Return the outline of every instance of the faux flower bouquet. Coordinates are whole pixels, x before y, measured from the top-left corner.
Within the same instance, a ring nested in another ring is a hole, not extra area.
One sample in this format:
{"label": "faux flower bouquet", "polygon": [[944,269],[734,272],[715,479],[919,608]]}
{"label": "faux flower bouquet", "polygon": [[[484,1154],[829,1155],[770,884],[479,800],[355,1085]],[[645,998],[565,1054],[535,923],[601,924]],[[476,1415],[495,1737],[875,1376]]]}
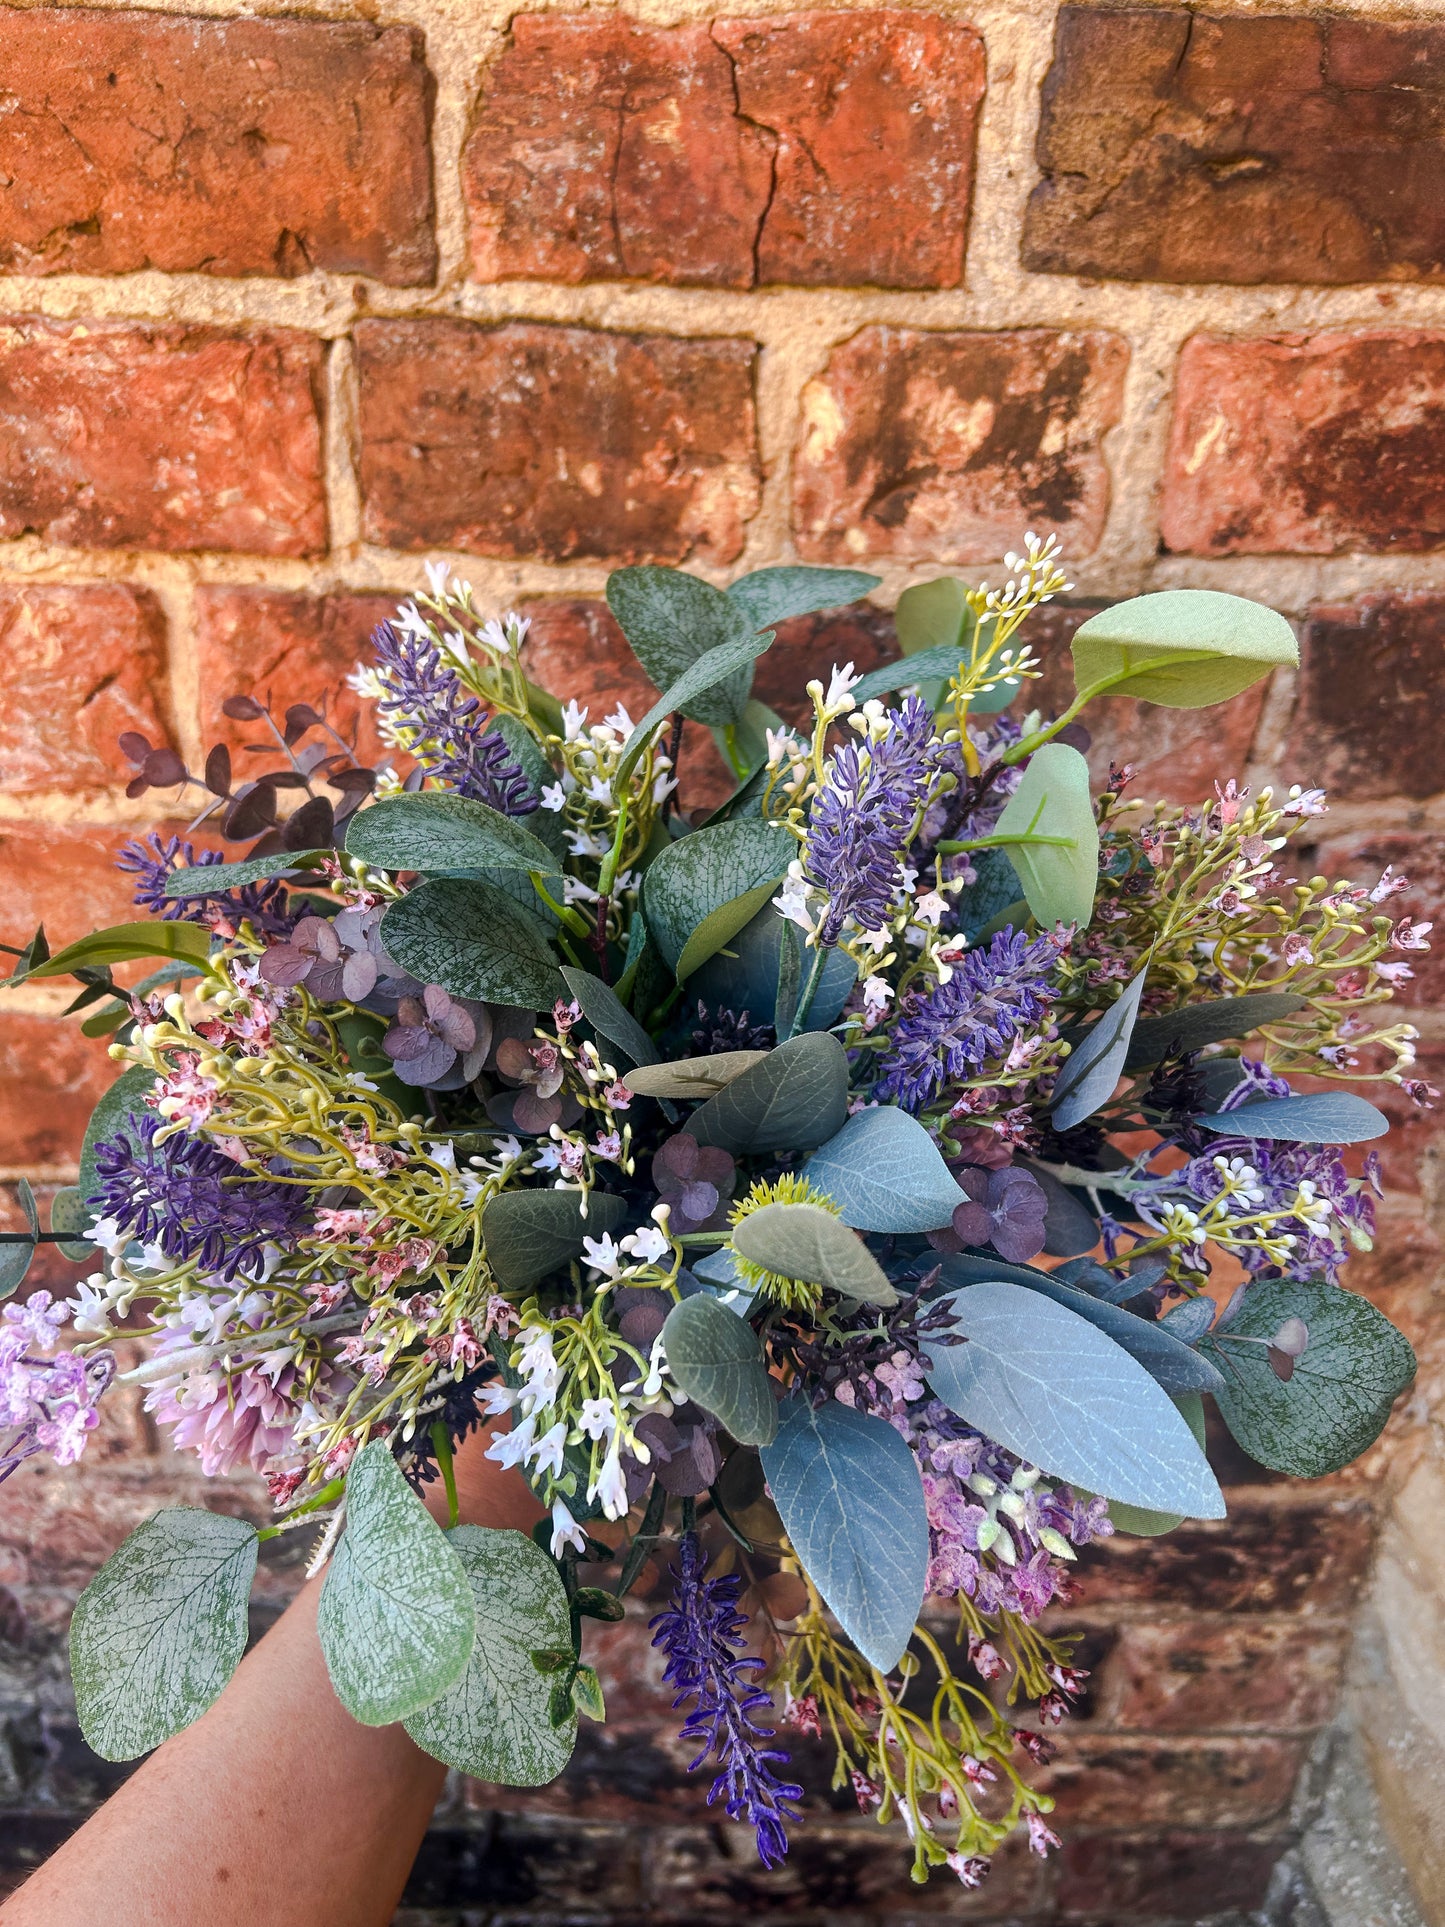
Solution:
{"label": "faux flower bouquet", "polygon": [[[50,1235],[103,1261],[69,1303],[11,1298],[0,1333],[0,1478],[36,1452],[80,1456],[124,1334],[153,1341],[129,1380],[207,1472],[262,1472],[277,1512],[265,1529],[208,1511],[162,1510],[130,1537],[78,1603],[70,1649],[83,1732],[106,1758],[134,1757],[198,1716],[240,1659],[258,1538],[319,1528],[320,1634],[335,1691],[361,1722],[401,1722],[435,1756],[485,1780],[537,1785],[563,1770],[581,1715],[604,1717],[584,1622],[617,1619],[638,1578],[672,1596],[653,1624],[697,1759],[772,1864],[800,1815],[783,1729],[824,1738],[863,1809],[903,1821],[919,1878],[941,1863],[971,1886],[1014,1826],[1047,1852],[1049,1798],[1026,1779],[1083,1677],[1039,1623],[1086,1542],[1225,1514],[1203,1447],[1202,1394],[1259,1464],[1304,1477],[1332,1472],[1370,1445],[1415,1367],[1409,1344],[1338,1273],[1371,1240],[1376,1159],[1344,1151],[1387,1127],[1349,1082],[1381,1077],[1428,1101],[1410,1074],[1412,1030],[1381,1013],[1427,927],[1390,918],[1391,874],[1370,889],[1289,874],[1289,837],[1325,807],[1319,791],[1242,793],[1231,780],[1192,810],[1130,799],[1127,768],[1091,797],[1079,712],[1105,690],[1187,708],[1226,700],[1296,654],[1288,624],[1261,606],[1204,590],[1145,595],[1087,620],[1072,642],[1078,697],[1053,721],[1030,709],[1025,618],[1066,585],[1052,545],[1029,538],[1002,591],[935,580],[899,602],[899,661],[810,683],[811,723],[796,729],[750,696],[753,666],[783,619],[851,601],[877,584],[855,571],[767,568],[720,590],[665,567],[615,572],[608,602],[661,699],[639,722],[562,706],[526,678],[523,621],[486,618],[445,568],[374,637],[375,662],[357,673],[398,766],[364,769],[318,708],[226,704],[274,740],[277,767],[238,784],[221,746],[194,777],[174,751],[129,736],[135,793],[191,785],[240,861],[156,836],[121,853],[149,917],[50,954],[37,932],[10,982],[67,975],[123,1072],[98,1106]],[[451,1474],[457,1439],[502,1417],[489,1452],[524,1469],[549,1516],[532,1536],[434,1523],[416,1491]],[[728,802],[690,818],[677,795],[683,717],[710,727],[737,780]],[[0,1251],[13,1295],[40,1229]],[[138,958],[162,961],[130,990],[111,971]]]}

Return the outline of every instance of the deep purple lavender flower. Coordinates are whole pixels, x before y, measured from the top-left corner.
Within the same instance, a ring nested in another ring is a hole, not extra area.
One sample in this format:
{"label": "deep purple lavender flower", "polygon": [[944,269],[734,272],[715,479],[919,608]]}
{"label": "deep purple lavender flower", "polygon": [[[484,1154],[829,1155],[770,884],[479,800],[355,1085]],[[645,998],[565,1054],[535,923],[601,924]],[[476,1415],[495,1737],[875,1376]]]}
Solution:
{"label": "deep purple lavender flower", "polygon": [[889,733],[869,745],[848,742],[833,752],[827,764],[825,785],[814,802],[802,862],[807,881],[828,894],[829,904],[818,933],[820,944],[835,944],[849,917],[865,929],[876,929],[889,916],[901,874],[905,849],[936,767],[932,712],[917,696],[907,698],[899,710],[889,712]]}
{"label": "deep purple lavender flower", "polygon": [[678,1689],[674,1707],[691,1698],[695,1703],[682,1728],[683,1739],[704,1741],[703,1749],[688,1767],[692,1772],[712,1754],[720,1769],[709,1794],[709,1803],[725,1794],[728,1816],[754,1826],[760,1859],[767,1868],[780,1864],[787,1852],[786,1821],[800,1819],[795,1803],[803,1798],[801,1786],[779,1780],[772,1768],[790,1758],[784,1750],[761,1743],[772,1739],[774,1729],[758,1725],[753,1716],[760,1708],[772,1708],[771,1696],[742,1677],[765,1666],[761,1657],[740,1652],[746,1619],[735,1607],[741,1582],[737,1575],[705,1580],[706,1558],[694,1532],[682,1536],[671,1608],[652,1619],[653,1643],[668,1655],[663,1679]]}
{"label": "deep purple lavender flower", "polygon": [[460,794],[485,803],[506,814],[518,817],[535,811],[539,804],[525,775],[511,755],[501,732],[489,732],[482,703],[466,690],[434,641],[422,632],[384,622],[371,636],[379,679],[385,692],[377,702],[382,721],[418,733],[417,752],[427,768]]}
{"label": "deep purple lavender flower", "polygon": [[265,1245],[293,1238],[305,1220],[306,1188],[253,1177],[205,1141],[181,1131],[155,1142],[166,1121],[156,1115],[139,1118],[138,1131],[98,1143],[95,1149],[102,1215],[179,1262],[197,1258],[206,1271],[230,1282],[240,1273],[258,1279],[265,1271]]}
{"label": "deep purple lavender flower", "polygon": [[228,860],[218,851],[196,853],[191,843],[174,835],[164,840],[157,831],[147,837],[126,841],[116,856],[116,867],[136,878],[132,896],[136,905],[165,920],[185,920],[209,926],[213,909],[228,911],[235,920],[248,919],[259,932],[284,938],[291,932],[295,919],[287,913],[287,895],[283,885],[270,880],[225,891],[174,897],[166,895],[166,880],[179,868],[212,867]]}
{"label": "deep purple lavender flower", "polygon": [[929,1105],[948,1084],[978,1074],[988,1062],[1001,1056],[1022,1033],[1042,1020],[1058,992],[1046,981],[1064,946],[1049,932],[1031,941],[1024,932],[1007,929],[996,934],[988,948],[969,951],[954,969],[950,981],[905,1002],[880,1066],[882,1075],[875,1094],[915,1113]]}

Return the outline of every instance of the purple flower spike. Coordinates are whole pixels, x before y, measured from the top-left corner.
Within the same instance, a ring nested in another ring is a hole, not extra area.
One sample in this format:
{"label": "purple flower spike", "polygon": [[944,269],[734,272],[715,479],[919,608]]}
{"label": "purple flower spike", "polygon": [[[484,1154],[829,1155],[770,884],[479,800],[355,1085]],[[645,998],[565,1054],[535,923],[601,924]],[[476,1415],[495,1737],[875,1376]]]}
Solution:
{"label": "purple flower spike", "polygon": [[376,704],[381,720],[419,733],[416,748],[420,761],[451,789],[513,816],[529,814],[539,807],[525,774],[512,757],[500,732],[489,731],[481,702],[467,691],[434,642],[422,632],[383,622],[371,636],[379,678],[386,692]]}
{"label": "purple flower spike", "polygon": [[864,929],[877,929],[890,915],[906,848],[936,767],[932,712],[919,697],[910,697],[889,717],[890,731],[866,749],[854,742],[843,745],[829,759],[826,782],[813,807],[803,859],[804,876],[831,899],[817,935],[824,946],[836,943],[849,917]]}
{"label": "purple flower spike", "polygon": [[653,1618],[654,1644],[668,1656],[663,1679],[678,1689],[675,1707],[690,1699],[695,1703],[682,1728],[682,1738],[705,1743],[688,1770],[695,1770],[712,1754],[720,1770],[709,1793],[709,1804],[725,1795],[728,1817],[749,1822],[755,1829],[759,1855],[765,1867],[779,1866],[787,1851],[786,1822],[801,1818],[795,1803],[803,1798],[801,1786],[779,1780],[772,1768],[789,1760],[786,1751],[765,1745],[775,1730],[758,1725],[753,1716],[760,1708],[772,1708],[771,1696],[742,1677],[765,1666],[761,1658],[739,1652],[746,1620],[735,1607],[741,1582],[737,1574],[705,1581],[706,1558],[694,1533],[682,1536],[671,1608]]}

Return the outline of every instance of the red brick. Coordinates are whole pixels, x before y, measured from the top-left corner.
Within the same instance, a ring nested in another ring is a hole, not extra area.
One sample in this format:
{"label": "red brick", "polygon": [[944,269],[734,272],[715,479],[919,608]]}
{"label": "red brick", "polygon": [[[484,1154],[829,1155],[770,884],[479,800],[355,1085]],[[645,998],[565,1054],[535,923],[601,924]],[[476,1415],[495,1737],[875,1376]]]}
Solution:
{"label": "red brick", "polygon": [[6,1011],[0,1027],[0,1158],[11,1169],[42,1167],[70,1169],[77,1165],[83,1132],[96,1102],[118,1073],[106,1052],[109,1039],[91,1040],[80,1034],[80,1019]]}
{"label": "red brick", "polygon": [[[42,1243],[36,1248],[22,1288],[22,1295],[44,1288],[61,1297],[72,1296],[77,1279],[95,1267],[91,1262],[79,1266],[62,1256],[56,1244]],[[11,1233],[28,1229],[27,1219],[21,1207],[15,1185],[0,1185],[0,1232]],[[43,1229],[49,1227],[52,1198],[60,1186],[36,1182],[32,1188]],[[6,1146],[0,1143],[0,1166],[5,1163],[9,1154]]]}
{"label": "red brick", "polygon": [[1113,334],[1035,330],[993,333],[923,332],[893,327],[868,327],[833,352],[825,370],[803,390],[803,425],[794,460],[793,524],[799,553],[812,561],[849,562],[871,554],[952,563],[992,560],[1019,540],[1024,527],[1057,532],[1073,555],[1092,551],[1101,536],[1110,490],[1100,439],[1119,418],[1129,348]]}
{"label": "red brick", "polygon": [[1445,594],[1421,592],[1368,594],[1351,603],[1312,608],[1302,632],[1299,696],[1293,730],[1291,778],[1322,786],[1341,799],[1371,799],[1389,796],[1428,797],[1445,789],[1445,769],[1440,756],[1439,719],[1445,708]]}
{"label": "red brick", "polygon": [[234,550],[280,555],[310,555],[326,546],[326,511],[322,480],[319,390],[322,344],[309,336],[282,329],[242,334],[174,325],[143,327],[122,323],[65,324],[26,320],[0,326],[0,537],[36,533],[51,542],[75,546]]}
{"label": "red brick", "polygon": [[0,656],[5,666],[6,700],[0,711],[0,791],[17,795],[57,789],[92,789],[128,781],[133,771],[116,745],[122,731],[137,730],[157,742],[167,731],[165,624],[158,602],[149,591],[117,583],[78,587],[22,585],[0,587]]}
{"label": "red brick", "polygon": [[69,830],[5,821],[0,824],[0,904],[4,904],[0,932],[8,942],[24,943],[42,921],[54,951],[92,930],[136,918],[128,879],[115,867],[115,854],[129,832],[121,829],[91,828]]}
{"label": "red brick", "polygon": [[[1065,1839],[1058,1870],[1057,1913],[1063,1920],[1109,1923],[1130,1919],[1191,1921],[1237,1909],[1251,1912],[1263,1902],[1275,1865],[1293,1842],[1290,1834],[1193,1833],[1173,1829],[1163,1834],[1122,1835],[1118,1833],[1072,1834]],[[1127,1801],[1119,1817],[1127,1817]]]}
{"label": "red brick", "polygon": [[370,321],[355,329],[360,388],[361,474],[366,539],[408,550],[443,544],[485,554],[563,560],[601,556],[623,561],[731,561],[738,553],[760,492],[753,386],[757,347],[750,340],[631,335],[525,323],[488,327],[454,320]]}
{"label": "red brick", "polygon": [[288,704],[304,701],[324,710],[330,722],[349,741],[354,740],[363,762],[397,756],[383,746],[375,728],[374,705],[360,701],[344,680],[359,663],[371,661],[369,637],[377,625],[395,614],[401,593],[338,592],[325,594],[243,587],[207,586],[198,589],[196,602],[197,658],[202,705],[201,730],[206,744],[223,739],[232,751],[237,775],[244,775],[253,759],[259,767],[272,767],[276,759],[273,740],[269,759],[247,757],[244,745],[270,740],[265,724],[239,724],[221,713],[226,697],[243,692],[269,704],[279,720]]}
{"label": "red brick", "polygon": [[1067,6],[1060,11],[1053,64],[1044,85],[1039,157],[1043,178],[1029,202],[1023,260],[1033,270],[1155,281],[1344,283],[1445,279],[1445,31],[1438,23],[1409,26],[1362,19],[1213,16],[1173,7],[1109,9]]}
{"label": "red brick", "polygon": [[1130,1827],[1237,1827],[1261,1825],[1276,1818],[1289,1802],[1307,1741],[1275,1737],[1159,1738],[1092,1733],[1065,1728],[1054,1736],[1059,1754],[1036,1782],[1057,1801],[1054,1825],[1059,1833],[1078,1826],[1116,1824],[1120,1814],[1127,1812]]}
{"label": "red brick", "polygon": [[573,282],[623,278],[747,288],[762,283],[953,287],[962,279],[977,114],[985,85],[982,40],[971,28],[927,13],[888,9],[872,13],[822,11],[660,28],[614,17],[521,14],[514,19],[509,44],[493,68],[463,162],[476,279],[540,278]]}
{"label": "red brick", "polygon": [[1125,1622],[1096,1682],[1100,1724],[1154,1734],[1246,1730],[1305,1731],[1325,1723],[1333,1714],[1347,1639],[1345,1627],[1201,1613],[1186,1620]]}
{"label": "red brick", "polygon": [[222,276],[303,274],[314,268],[369,275],[396,286],[428,281],[435,271],[429,150],[431,84],[418,29],[302,20],[225,20],[60,8],[51,11],[8,9],[0,17],[0,62],[7,88],[7,112],[0,124],[0,271],[29,274],[199,271]]}
{"label": "red brick", "polygon": [[1368,329],[1255,338],[1196,335],[1184,345],[1180,358],[1161,509],[1161,531],[1166,549],[1195,555],[1428,551],[1445,543],[1445,332]]}

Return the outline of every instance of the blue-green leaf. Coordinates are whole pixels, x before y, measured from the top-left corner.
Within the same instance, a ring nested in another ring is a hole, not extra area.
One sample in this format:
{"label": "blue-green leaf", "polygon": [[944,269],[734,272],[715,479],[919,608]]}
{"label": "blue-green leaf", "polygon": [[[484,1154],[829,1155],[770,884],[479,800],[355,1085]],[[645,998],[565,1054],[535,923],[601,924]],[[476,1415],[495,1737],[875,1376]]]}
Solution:
{"label": "blue-green leaf", "polygon": [[99,1183],[95,1160],[96,1143],[128,1133],[134,1147],[137,1142],[140,1118],[151,1113],[144,1100],[155,1084],[155,1073],[142,1065],[132,1065],[103,1092],[87,1124],[81,1147],[78,1186],[83,1203],[90,1205],[99,1202]]}
{"label": "blue-green leaf", "polygon": [[[751,682],[751,668],[757,657],[771,647],[774,637],[770,631],[760,635],[746,634],[706,652],[690,663],[639,722],[628,737],[613,776],[613,794],[623,795],[630,773],[654,731],[675,711],[708,722],[712,717],[700,715],[703,708],[715,713],[719,722],[733,721],[730,691],[737,683],[741,672],[746,670]],[[745,692],[737,714],[747,706]]]}
{"label": "blue-green leaf", "polygon": [[480,801],[438,789],[383,798],[358,811],[348,826],[345,843],[348,853],[377,868],[437,873],[470,870],[504,870],[551,875],[556,865],[556,854],[516,820]]}
{"label": "blue-green leaf", "polygon": [[683,836],[661,851],[647,870],[643,890],[644,911],[650,931],[666,961],[681,980],[730,942],[757,914],[780,883],[797,851],[797,842],[785,827],[758,819],[734,819]]}
{"label": "blue-green leaf", "polygon": [[277,851],[270,855],[214,865],[192,865],[172,871],[166,879],[164,893],[167,898],[178,899],[224,894],[234,888],[308,869],[318,857],[335,855],[331,849],[312,848],[295,851]]}
{"label": "blue-green leaf", "polygon": [[726,598],[756,630],[807,613],[846,605],[860,599],[880,584],[881,577],[859,571],[800,565],[785,565],[763,568],[737,579],[725,592]]}
{"label": "blue-green leaf", "polygon": [[996,824],[994,833],[1003,838],[1044,837],[1056,840],[1048,843],[1008,842],[1005,846],[1032,914],[1042,926],[1062,922],[1084,928],[1091,918],[1098,877],[1099,836],[1090,793],[1088,765],[1080,753],[1066,744],[1048,743],[1032,754],[1018,789],[1009,799]]}
{"label": "blue-green leaf", "polygon": [[1219,1135],[1308,1143],[1343,1144],[1365,1141],[1383,1136],[1389,1129],[1389,1119],[1365,1099],[1350,1091],[1291,1095],[1242,1104],[1237,1109],[1200,1115],[1194,1121]]}
{"label": "blue-green leaf", "polygon": [[568,988],[599,1037],[623,1052],[631,1065],[652,1064],[658,1062],[658,1053],[649,1035],[621,1002],[613,988],[594,975],[578,967],[562,966],[562,975]]}
{"label": "blue-green leaf", "polygon": [[1223,1518],[1226,1509],[1215,1478],[1179,1410],[1147,1371],[1112,1339],[1074,1311],[1012,1283],[988,1282],[967,1287],[947,1299],[967,1343],[935,1350],[930,1380],[939,1398],[968,1423],[1049,1474],[1125,1503],[1202,1518]]}
{"label": "blue-green leaf", "polygon": [[843,1047],[829,1032],[808,1032],[786,1041],[743,1072],[693,1114],[687,1128],[699,1143],[718,1145],[736,1155],[774,1150],[812,1150],[836,1134],[846,1118],[848,1065]]}
{"label": "blue-green leaf", "polygon": [[668,1315],[661,1338],[669,1372],[687,1396],[715,1416],[741,1445],[762,1445],[771,1442],[777,1430],[777,1406],[759,1340],[747,1321],[710,1294],[700,1292],[677,1303]]}
{"label": "blue-green leaf", "polygon": [[1169,1013],[1152,1015],[1135,1022],[1124,1067],[1127,1073],[1151,1066],[1168,1055],[1196,1051],[1210,1044],[1244,1036],[1263,1025],[1276,1023],[1305,1007],[1307,999],[1293,992],[1257,992],[1187,1004]]}
{"label": "blue-green leaf", "polygon": [[[656,687],[666,692],[657,720],[676,709],[708,725],[732,724],[740,720],[750,695],[753,659],[771,641],[754,636],[755,627],[745,610],[702,579],[668,567],[645,565],[615,570],[607,579],[606,598],[635,655]],[[687,679],[702,657],[715,657],[714,671],[689,684]],[[726,663],[716,653],[720,648],[747,643],[751,639],[759,644],[750,654],[744,648]]]}
{"label": "blue-green leaf", "polygon": [[888,1424],[831,1401],[815,1411],[807,1399],[794,1394],[781,1408],[776,1440],[761,1450],[763,1468],[792,1546],[832,1612],[864,1657],[885,1673],[893,1668],[906,1650],[923,1603],[929,1553],[928,1525],[919,1466],[905,1442]]}
{"label": "blue-green leaf", "polygon": [[27,972],[30,979],[69,974],[82,967],[108,966],[153,957],[166,957],[204,964],[209,956],[211,936],[207,928],[181,920],[147,922],[136,922],[103,929],[77,941]]}
{"label": "blue-green leaf", "polygon": [[859,1230],[899,1234],[924,1232],[945,1226],[964,1196],[929,1132],[913,1116],[890,1104],[859,1111],[807,1161],[803,1174],[838,1205],[843,1221]]}
{"label": "blue-green leaf", "polygon": [[1094,1114],[1113,1094],[1123,1070],[1145,983],[1147,967],[1140,969],[1111,1006],[1092,1025],[1065,1062],[1054,1086],[1052,1120],[1055,1130],[1067,1131]]}

